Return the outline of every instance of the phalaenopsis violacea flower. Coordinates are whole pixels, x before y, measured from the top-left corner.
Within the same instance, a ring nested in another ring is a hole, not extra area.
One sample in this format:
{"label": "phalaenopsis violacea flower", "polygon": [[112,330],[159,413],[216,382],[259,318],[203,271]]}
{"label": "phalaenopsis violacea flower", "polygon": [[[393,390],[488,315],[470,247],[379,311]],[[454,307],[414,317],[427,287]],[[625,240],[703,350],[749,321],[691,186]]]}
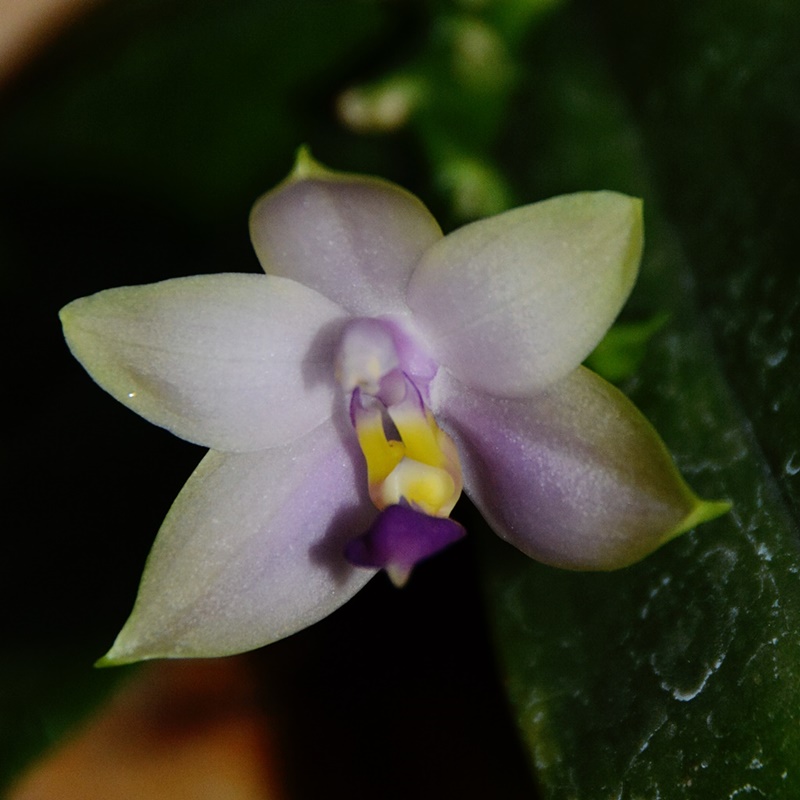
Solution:
{"label": "phalaenopsis violacea flower", "polygon": [[388,181],[327,171],[302,151],[292,175],[256,203],[250,219],[252,241],[265,273],[204,275],[105,291],[70,303],[60,312],[70,350],[103,389],[147,419],[210,449],[171,507],[148,558],[134,610],[103,663],[123,663],[147,658],[225,655],[262,646],[316,622],[348,600],[381,568],[402,585],[415,565],[465,534],[450,516],[463,488],[497,534],[529,556],[559,568],[606,571],[634,563],[676,535],[724,511],[726,504],[702,502],[686,487],[656,431],[618,390],[580,365],[615,319],[635,282],[643,241],[641,201],[605,190],[557,197],[467,225],[446,236],[421,201]]}

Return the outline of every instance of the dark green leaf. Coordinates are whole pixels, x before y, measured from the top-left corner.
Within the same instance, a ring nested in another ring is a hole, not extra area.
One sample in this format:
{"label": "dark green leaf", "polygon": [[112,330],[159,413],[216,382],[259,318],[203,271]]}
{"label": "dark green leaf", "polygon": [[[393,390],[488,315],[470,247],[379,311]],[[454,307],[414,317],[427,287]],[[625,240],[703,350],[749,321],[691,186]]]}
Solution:
{"label": "dark green leaf", "polygon": [[795,339],[800,328],[800,273],[796,263],[795,232],[800,196],[800,6],[786,0],[770,0],[754,5],[744,0],[707,0],[700,5],[684,0],[659,3],[657,10],[626,0],[608,0],[604,14],[608,45],[621,88],[631,101],[667,211],[677,224],[698,280],[699,298],[709,320],[724,371],[754,429],[771,469],[797,517],[800,513],[800,416],[796,397],[800,380],[800,347]]}
{"label": "dark green leaf", "polygon": [[[665,197],[674,183],[690,193],[696,184],[690,212],[675,216],[674,229],[660,202],[661,183],[653,177],[642,152],[651,147],[653,164],[662,152],[656,141],[644,138],[587,34],[587,19],[574,14],[561,16],[530,45],[532,76],[519,108],[520,120],[536,120],[534,148],[529,138],[515,142],[509,154],[522,187],[533,187],[533,197],[577,189],[610,188],[644,196],[647,243],[642,275],[630,308],[638,317],[668,312],[670,321],[653,338],[641,368],[626,387],[661,432],[693,487],[707,497],[727,497],[735,502],[731,513],[673,542],[640,564],[615,574],[566,574],[531,563],[487,536],[486,584],[508,689],[547,798],[789,798],[800,796],[800,555],[796,520],[789,512],[770,466],[783,468],[783,461],[764,462],[762,442],[763,413],[755,432],[743,412],[779,399],[786,414],[793,409],[790,432],[796,431],[797,397],[788,398],[796,384],[772,398],[763,377],[770,348],[742,354],[750,346],[744,336],[726,345],[729,355],[720,362],[716,357],[701,303],[714,293],[706,282],[712,270],[731,314],[748,316],[749,298],[735,292],[743,285],[736,266],[726,256],[693,270],[698,256],[708,262],[711,252],[752,248],[750,263],[775,274],[775,282],[786,287],[798,275],[788,248],[764,247],[764,237],[754,235],[764,198],[736,190],[735,175],[722,175],[702,159],[713,142],[694,140],[691,123],[679,104],[661,110],[678,118],[669,129],[695,156],[680,178],[663,182]],[[650,5],[633,14],[654,39],[664,35],[664,16],[676,34],[655,55],[637,37],[637,28],[616,40],[616,47],[627,51],[623,74],[637,81],[660,57],[665,81],[672,80],[685,58],[681,47],[703,51],[709,42],[680,30],[692,10],[675,7],[649,18]],[[670,175],[679,167],[675,159],[652,173]],[[774,85],[756,81],[751,91],[776,92]],[[750,112],[732,105],[729,123]],[[694,108],[698,116],[716,119],[715,109]],[[798,445],[796,433],[784,442],[785,453]],[[766,131],[752,143],[766,153]],[[748,220],[748,228],[732,227],[731,219]],[[739,364],[736,380],[722,370]],[[797,292],[783,303],[795,307]],[[699,294],[695,292],[694,275],[700,276]],[[727,66],[747,68],[734,58]]]}

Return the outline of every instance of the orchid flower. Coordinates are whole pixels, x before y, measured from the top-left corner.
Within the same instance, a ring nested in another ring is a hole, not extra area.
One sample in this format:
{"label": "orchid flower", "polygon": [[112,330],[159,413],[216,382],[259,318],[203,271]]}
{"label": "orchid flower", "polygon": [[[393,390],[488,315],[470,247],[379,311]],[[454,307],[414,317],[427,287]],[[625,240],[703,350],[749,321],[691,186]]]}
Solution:
{"label": "orchid flower", "polygon": [[635,281],[644,237],[640,201],[612,192],[586,192],[546,200],[467,225],[446,236],[419,199],[387,181],[327,171],[302,150],[292,175],[256,203],[250,219],[252,242],[266,274],[203,275],[105,291],[70,303],[60,313],[71,352],[104,390],[153,423],[210,448],[170,509],[148,558],[133,612],[102,663],[115,664],[151,658],[228,655],[265,645],[310,625],[342,605],[383,568],[397,585],[405,582],[414,566],[465,534],[449,516],[463,488],[497,534],[529,556],[559,568],[606,571],[631,564],[682,532],[724,511],[728,505],[701,501],[685,486],[655,430],[619,391],[580,365],[617,316]]}

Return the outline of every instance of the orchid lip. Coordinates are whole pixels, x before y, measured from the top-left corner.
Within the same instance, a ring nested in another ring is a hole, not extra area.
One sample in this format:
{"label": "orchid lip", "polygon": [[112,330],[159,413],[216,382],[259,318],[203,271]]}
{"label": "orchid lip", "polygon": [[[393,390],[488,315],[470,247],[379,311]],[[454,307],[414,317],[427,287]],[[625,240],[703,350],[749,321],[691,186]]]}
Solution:
{"label": "orchid lip", "polygon": [[420,562],[441,551],[464,536],[466,532],[462,525],[447,517],[434,517],[415,509],[405,502],[386,507],[366,532],[348,543],[345,549],[345,557],[353,566],[384,569],[396,586],[403,586],[407,581],[413,568]]}

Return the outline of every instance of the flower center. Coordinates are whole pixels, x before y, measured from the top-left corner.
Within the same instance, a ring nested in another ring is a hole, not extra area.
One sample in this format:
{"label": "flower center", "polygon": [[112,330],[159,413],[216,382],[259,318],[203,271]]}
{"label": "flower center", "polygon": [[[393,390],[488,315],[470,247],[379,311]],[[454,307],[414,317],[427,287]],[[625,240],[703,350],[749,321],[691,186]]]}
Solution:
{"label": "flower center", "polygon": [[350,416],[360,448],[365,458],[370,499],[382,513],[368,531],[349,543],[344,555],[355,565],[384,568],[395,583],[402,586],[414,565],[462,536],[463,528],[448,518],[461,493],[462,479],[457,449],[451,438],[440,428],[425,401],[412,369],[426,361],[391,323],[377,319],[358,319],[349,323],[343,335],[336,361],[336,377],[343,389],[350,394]]}

